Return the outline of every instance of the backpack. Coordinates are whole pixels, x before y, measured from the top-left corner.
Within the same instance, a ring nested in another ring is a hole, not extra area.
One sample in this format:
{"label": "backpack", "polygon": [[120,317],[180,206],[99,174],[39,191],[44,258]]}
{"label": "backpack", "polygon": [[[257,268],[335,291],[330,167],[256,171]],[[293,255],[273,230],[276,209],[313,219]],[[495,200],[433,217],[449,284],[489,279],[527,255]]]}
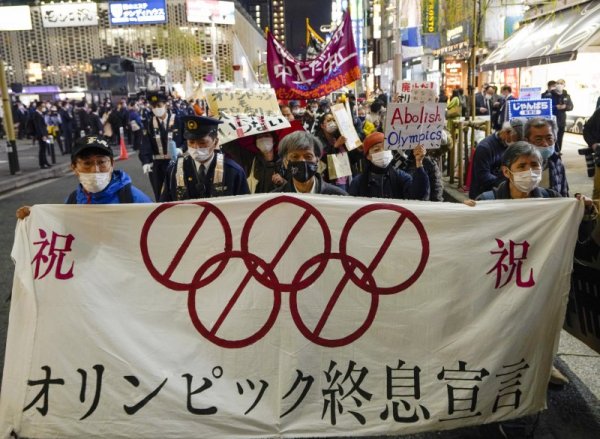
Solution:
{"label": "backpack", "polygon": [[[124,204],[133,203],[133,196],[132,192],[131,183],[128,184],[119,189],[117,193],[120,204]],[[69,196],[65,204],[77,204],[76,197],[77,192],[75,189]]]}

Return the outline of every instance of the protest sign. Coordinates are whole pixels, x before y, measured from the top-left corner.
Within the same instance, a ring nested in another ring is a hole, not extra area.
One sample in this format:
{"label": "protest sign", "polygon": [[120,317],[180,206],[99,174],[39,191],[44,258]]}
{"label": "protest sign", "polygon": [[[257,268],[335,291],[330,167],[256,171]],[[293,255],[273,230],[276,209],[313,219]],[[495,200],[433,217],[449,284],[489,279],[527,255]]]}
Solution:
{"label": "protest sign", "polygon": [[332,113],[336,121],[340,134],[346,138],[346,147],[349,151],[361,146],[362,143],[357,133],[350,115],[345,105],[343,104],[336,104],[331,107]]}
{"label": "protest sign", "polygon": [[347,151],[335,154],[328,154],[327,158],[329,177],[331,179],[335,179],[343,177],[352,176],[352,171]]}
{"label": "protest sign", "polygon": [[541,99],[542,90],[541,87],[523,87],[519,89],[519,100],[537,100]]}
{"label": "protest sign", "polygon": [[436,86],[433,81],[402,81],[401,85],[401,89],[397,99],[399,103],[415,103],[435,102],[437,97]]}
{"label": "protest sign", "polygon": [[510,119],[515,118],[528,118],[539,117],[551,119],[553,115],[552,110],[552,99],[538,99],[524,100],[520,99],[518,100],[510,100],[509,103]]}
{"label": "protest sign", "polygon": [[385,149],[412,149],[419,145],[423,145],[429,149],[435,149],[440,147],[441,143],[443,130],[445,125],[445,105],[433,103],[411,103],[407,104],[390,104],[386,114],[385,127]]}
{"label": "protest sign", "polygon": [[30,217],[18,222],[12,254],[15,268],[0,407],[0,437],[71,438],[214,438],[366,436],[401,435],[501,421],[537,413],[545,408],[547,384],[565,313],[575,244],[584,206],[575,199],[546,199],[481,202],[474,208],[456,204],[390,200],[384,202],[348,197],[266,194],[177,203],[85,206],[55,205],[33,206]]}
{"label": "protest sign", "polygon": [[224,123],[219,126],[219,136],[221,144],[240,138],[290,127],[290,123],[281,113],[274,91],[270,89],[246,90],[225,90],[215,89],[206,91],[206,98],[211,116],[220,118]]}

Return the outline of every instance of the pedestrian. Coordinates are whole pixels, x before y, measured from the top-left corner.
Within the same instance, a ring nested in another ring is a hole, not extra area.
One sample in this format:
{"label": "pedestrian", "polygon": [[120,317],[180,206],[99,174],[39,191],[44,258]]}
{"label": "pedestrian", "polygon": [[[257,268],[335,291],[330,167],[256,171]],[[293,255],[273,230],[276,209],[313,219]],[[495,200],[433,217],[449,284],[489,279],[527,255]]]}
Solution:
{"label": "pedestrian", "polygon": [[204,116],[185,116],[183,120],[184,132],[183,136],[187,143],[187,154],[179,157],[169,165],[159,201],[174,201],[203,198],[208,198],[231,195],[241,195],[248,194],[249,190],[245,174],[242,168],[231,159],[224,156],[219,149],[218,126],[222,121]]}
{"label": "pedestrian", "polygon": [[33,132],[34,138],[38,143],[39,148],[38,153],[38,163],[40,168],[43,169],[50,168],[51,166],[48,161],[47,157],[48,141],[49,138],[48,129],[42,109],[46,106],[44,103],[40,101],[36,105],[32,121]]}
{"label": "pedestrian", "polygon": [[367,164],[364,171],[353,179],[350,187],[349,194],[355,196],[381,198],[425,200],[429,198],[430,185],[428,176],[423,167],[423,161],[426,151],[423,145],[419,145],[413,149],[416,170],[413,177],[404,171],[395,169],[391,164],[392,160],[392,151],[384,148],[385,137],[383,133],[375,132],[366,137],[363,143],[364,154],[367,159]]}
{"label": "pedestrian", "polygon": [[567,120],[566,112],[573,110],[573,103],[571,97],[565,89],[565,80],[560,79],[556,81],[555,89],[551,91],[549,96],[552,100],[552,114],[556,117],[556,121],[558,128],[555,144],[555,148],[558,155],[561,155],[563,141],[566,125],[566,118]]}
{"label": "pedestrian", "polygon": [[[176,158],[179,137],[179,120],[171,110],[167,108],[167,95],[161,91],[148,92],[147,97],[152,110],[147,114],[145,123],[143,127],[139,157],[142,163],[143,172],[149,177],[156,201],[160,199],[162,188],[170,162]],[[132,120],[138,123],[143,123],[141,119],[134,114]]]}
{"label": "pedestrian", "polygon": [[72,150],[73,142],[73,118],[74,118],[71,104],[67,101],[63,101],[58,103],[58,111],[61,121],[60,129],[64,139],[64,150],[63,155],[67,154],[71,154]]}
{"label": "pedestrian", "polygon": [[492,123],[494,130],[498,131],[503,128],[504,123],[510,119],[510,101],[516,99],[512,94],[512,87],[508,85],[501,86],[501,97],[499,101],[500,105],[499,110],[496,114],[496,116]]}
{"label": "pedestrian", "polygon": [[289,178],[285,184],[272,192],[281,193],[306,193],[330,195],[348,195],[345,191],[334,185],[325,182],[317,171],[319,158],[321,154],[322,145],[320,140],[312,134],[302,131],[296,131],[285,136],[281,141],[279,145],[279,153],[288,174]]}
{"label": "pedestrian", "polygon": [[[121,170],[114,170],[114,164],[113,151],[106,139],[95,136],[86,136],[76,140],[71,157],[71,168],[79,181],[77,188],[67,197],[65,204],[104,204],[139,203],[152,203],[151,199],[139,189],[132,185],[132,181],[128,174]],[[23,219],[30,214],[30,206],[23,206],[16,211],[17,218]]]}

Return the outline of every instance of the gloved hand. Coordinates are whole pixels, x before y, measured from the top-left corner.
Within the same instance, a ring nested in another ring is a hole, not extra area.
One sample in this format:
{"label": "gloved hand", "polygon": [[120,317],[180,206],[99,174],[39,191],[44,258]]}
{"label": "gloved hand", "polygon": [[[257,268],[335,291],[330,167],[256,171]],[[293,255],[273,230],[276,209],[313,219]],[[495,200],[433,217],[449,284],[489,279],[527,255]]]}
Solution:
{"label": "gloved hand", "polygon": [[148,173],[152,172],[153,167],[153,163],[146,163],[148,164],[143,164],[143,172],[144,174],[148,174]]}
{"label": "gloved hand", "polygon": [[181,149],[178,148],[173,140],[170,140],[168,144],[169,153],[172,159],[172,160],[176,160],[178,156],[183,154]]}

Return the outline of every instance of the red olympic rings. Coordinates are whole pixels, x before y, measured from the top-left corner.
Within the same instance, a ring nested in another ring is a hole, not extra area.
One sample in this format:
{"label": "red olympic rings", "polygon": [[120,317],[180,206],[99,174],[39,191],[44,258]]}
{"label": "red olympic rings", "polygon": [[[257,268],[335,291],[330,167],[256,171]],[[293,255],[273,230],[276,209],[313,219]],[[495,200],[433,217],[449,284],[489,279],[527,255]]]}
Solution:
{"label": "red olympic rings", "polygon": [[[408,288],[418,279],[424,270],[429,256],[429,242],[424,226],[412,212],[398,205],[379,203],[367,205],[353,213],[347,221],[340,236],[339,253],[331,252],[331,233],[325,219],[315,207],[300,199],[284,195],[268,200],[251,213],[243,227],[240,240],[241,250],[233,250],[231,229],[224,214],[215,206],[207,202],[167,203],[160,206],[150,214],[142,229],[140,244],[143,260],[152,277],[167,288],[177,291],[188,291],[188,310],[193,325],[202,336],[219,346],[227,348],[238,348],[251,345],[265,336],[275,323],[280,309],[282,293],[290,293],[290,312],[299,331],[309,340],[319,345],[330,347],[344,346],[360,338],[372,324],[376,316],[380,295],[395,294]],[[148,246],[148,237],[154,223],[161,214],[172,208],[191,204],[204,208],[164,272],[158,270],[152,260]],[[379,286],[373,274],[405,221],[412,223],[418,233],[422,246],[421,256],[414,272],[407,278],[393,286]],[[254,333],[244,337],[230,338],[217,334],[252,279],[273,293],[272,306],[266,319]],[[267,224],[262,214],[273,208],[286,208],[293,205],[305,210],[270,261],[256,254],[261,249],[251,249],[250,244],[255,224]],[[362,218],[372,213],[382,211],[398,212],[400,216],[389,232],[371,263],[366,263],[348,253],[348,242],[350,234],[358,225]],[[223,250],[202,263],[188,283],[171,279],[195,236],[202,227],[209,215],[214,215],[223,230],[224,244]],[[240,259],[246,268],[247,272],[219,315],[210,329],[201,319],[197,311],[203,296],[200,290],[215,281],[224,271],[232,259]],[[364,320],[359,327],[331,337],[323,335],[330,317],[340,297],[348,287],[356,287],[370,294],[370,305]],[[301,310],[299,294],[315,284],[332,261],[339,261],[343,271],[342,277],[326,304],[319,319],[309,325]],[[275,272],[278,265],[300,233],[305,230],[311,233],[320,228],[319,237],[322,241],[322,249],[303,263],[290,279],[280,280]]]}

